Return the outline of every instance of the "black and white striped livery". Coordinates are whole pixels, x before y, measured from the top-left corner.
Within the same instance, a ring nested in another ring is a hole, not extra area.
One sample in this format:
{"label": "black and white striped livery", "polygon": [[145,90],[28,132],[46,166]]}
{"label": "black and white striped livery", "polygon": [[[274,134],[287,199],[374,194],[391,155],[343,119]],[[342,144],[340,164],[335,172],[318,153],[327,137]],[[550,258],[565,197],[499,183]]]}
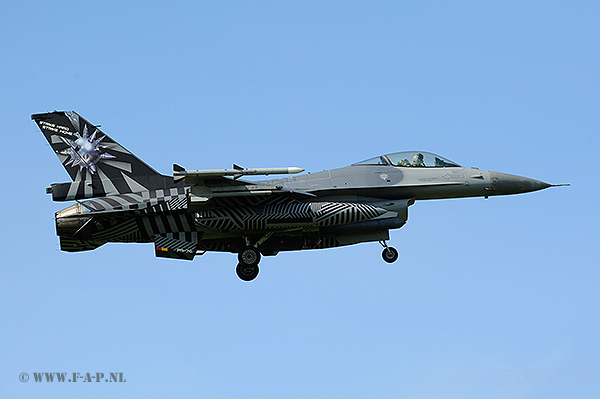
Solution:
{"label": "black and white striped livery", "polygon": [[200,211],[195,214],[195,222],[199,229],[211,229],[225,232],[234,231],[263,231],[296,228],[314,228],[354,223],[375,218],[386,213],[385,209],[366,204],[335,202],[302,202],[291,200],[284,204],[280,203],[260,209],[255,209],[248,207],[226,208]]}
{"label": "black and white striped livery", "polygon": [[[53,184],[45,190],[56,201],[78,201],[55,214],[56,228],[62,250],[72,252],[93,250],[109,242],[153,243],[157,257],[191,260],[209,250],[238,253],[237,275],[246,282],[256,277],[261,256],[274,255],[282,251],[329,248],[367,242],[380,242],[384,247],[382,257],[387,262],[394,262],[399,256],[395,249],[387,246],[389,231],[403,226],[408,218],[408,207],[417,200],[513,194],[543,189],[551,185],[532,179],[463,167],[445,158],[426,152],[405,152],[382,155],[342,168],[298,175],[303,169],[295,167],[247,168],[187,170],[174,163],[172,175],[162,175],[88,121],[71,110],[31,115],[72,180]],[[295,174],[290,177],[259,181],[243,181],[243,175]],[[141,135],[130,134],[132,142]]]}

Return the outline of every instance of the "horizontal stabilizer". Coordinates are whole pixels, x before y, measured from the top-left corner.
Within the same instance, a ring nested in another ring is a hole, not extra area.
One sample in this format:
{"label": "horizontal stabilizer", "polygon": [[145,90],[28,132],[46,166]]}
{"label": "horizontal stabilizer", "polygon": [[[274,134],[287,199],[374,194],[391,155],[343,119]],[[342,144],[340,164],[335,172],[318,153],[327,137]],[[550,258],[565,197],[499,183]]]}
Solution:
{"label": "horizontal stabilizer", "polygon": [[[148,191],[143,193],[137,193],[123,194],[82,201],[78,201],[78,204],[59,212],[61,218],[78,218],[82,215],[88,215],[113,214],[123,212],[131,212],[149,214],[163,212],[179,212],[188,208],[188,198],[186,189],[180,186],[165,190],[161,189]],[[69,211],[75,206],[76,211]]]}

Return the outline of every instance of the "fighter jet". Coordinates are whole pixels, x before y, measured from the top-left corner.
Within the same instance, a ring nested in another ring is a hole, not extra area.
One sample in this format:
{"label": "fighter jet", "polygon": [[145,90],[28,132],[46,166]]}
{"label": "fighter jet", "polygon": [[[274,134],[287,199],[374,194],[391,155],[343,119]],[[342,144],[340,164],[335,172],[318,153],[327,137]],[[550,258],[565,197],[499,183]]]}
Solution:
{"label": "fighter jet", "polygon": [[[507,195],[541,190],[554,185],[524,177],[464,167],[443,157],[423,151],[399,152],[378,156],[337,169],[298,175],[304,169],[297,167],[269,168],[245,168],[235,165],[230,169],[190,170],[174,164],[172,176],[160,174],[74,111],[56,111],[32,116],[73,181],[53,184],[45,190],[56,201],[77,201],[72,205],[54,214],[61,250],[69,252],[93,250],[109,242],[153,243],[156,257],[190,260],[208,251],[230,252],[238,255],[237,274],[243,281],[251,281],[258,275],[261,256],[272,256],[281,251],[330,248],[366,242],[379,242],[383,247],[382,257],[385,262],[392,263],[398,259],[398,251],[387,244],[390,230],[401,228],[408,219],[408,208],[419,200]],[[296,175],[272,180],[248,181],[243,176],[273,174]]]}

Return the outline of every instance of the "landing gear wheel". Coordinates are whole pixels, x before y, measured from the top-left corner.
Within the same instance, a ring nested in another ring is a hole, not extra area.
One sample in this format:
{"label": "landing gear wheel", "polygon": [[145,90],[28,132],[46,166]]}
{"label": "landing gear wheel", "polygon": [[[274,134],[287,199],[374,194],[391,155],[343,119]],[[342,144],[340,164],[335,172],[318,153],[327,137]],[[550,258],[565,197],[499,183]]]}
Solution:
{"label": "landing gear wheel", "polygon": [[399,255],[397,250],[393,247],[387,247],[383,249],[382,256],[383,260],[387,262],[387,263],[391,263],[395,262],[398,258]]}
{"label": "landing gear wheel", "polygon": [[244,281],[250,281],[256,278],[259,272],[259,268],[258,265],[251,266],[242,264],[243,263],[239,263],[236,268],[236,272],[239,278]]}
{"label": "landing gear wheel", "polygon": [[241,264],[248,266],[257,266],[260,261],[261,256],[259,251],[254,247],[248,246],[241,251],[238,255],[238,259]]}

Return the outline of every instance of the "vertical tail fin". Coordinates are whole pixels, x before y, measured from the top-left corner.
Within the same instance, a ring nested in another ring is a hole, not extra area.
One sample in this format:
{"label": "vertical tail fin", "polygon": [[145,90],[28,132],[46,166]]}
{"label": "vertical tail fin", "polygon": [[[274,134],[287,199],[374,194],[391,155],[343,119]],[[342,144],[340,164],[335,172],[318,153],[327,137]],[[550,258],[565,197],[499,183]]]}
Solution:
{"label": "vertical tail fin", "polygon": [[51,190],[54,200],[70,200],[145,191],[172,186],[173,182],[172,178],[160,174],[86,120],[73,111],[56,111],[51,113],[33,114],[31,118],[36,122],[73,181],[73,183],[53,184]]}

